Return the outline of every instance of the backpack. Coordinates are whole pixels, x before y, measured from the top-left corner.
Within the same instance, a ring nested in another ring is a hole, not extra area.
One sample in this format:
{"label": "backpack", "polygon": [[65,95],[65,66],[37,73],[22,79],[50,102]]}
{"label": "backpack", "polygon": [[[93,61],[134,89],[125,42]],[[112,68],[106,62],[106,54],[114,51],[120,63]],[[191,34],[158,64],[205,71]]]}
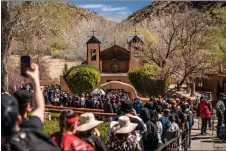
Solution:
{"label": "backpack", "polygon": [[60,148],[47,136],[39,131],[31,129],[22,129],[21,131],[13,135],[10,139],[10,140],[3,144],[1,149],[5,151],[32,151],[49,150],[60,151]]}
{"label": "backpack", "polygon": [[189,127],[192,127],[194,124],[194,120],[192,114],[188,113],[184,113],[185,120],[188,124]]}
{"label": "backpack", "polygon": [[92,137],[88,137],[87,140],[88,145],[89,143],[95,150],[95,143]]}

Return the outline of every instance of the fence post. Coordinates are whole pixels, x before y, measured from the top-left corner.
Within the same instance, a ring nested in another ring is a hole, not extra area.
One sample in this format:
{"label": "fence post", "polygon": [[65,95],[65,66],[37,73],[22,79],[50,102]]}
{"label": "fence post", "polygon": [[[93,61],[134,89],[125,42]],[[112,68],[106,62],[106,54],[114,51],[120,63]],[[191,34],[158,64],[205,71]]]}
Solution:
{"label": "fence post", "polygon": [[184,151],[187,151],[188,147],[188,132],[186,128],[184,132],[185,134],[184,147]]}
{"label": "fence post", "polygon": [[200,129],[200,118],[198,116],[198,129]]}

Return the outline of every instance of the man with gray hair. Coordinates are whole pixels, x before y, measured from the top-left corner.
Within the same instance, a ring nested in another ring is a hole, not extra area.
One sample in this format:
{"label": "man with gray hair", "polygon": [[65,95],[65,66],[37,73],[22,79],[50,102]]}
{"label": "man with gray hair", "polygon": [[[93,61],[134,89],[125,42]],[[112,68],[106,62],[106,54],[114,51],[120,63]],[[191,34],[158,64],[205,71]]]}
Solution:
{"label": "man with gray hair", "polygon": [[226,100],[226,95],[224,93],[220,93],[219,98],[217,101],[216,108],[216,114],[218,119],[217,128],[217,136],[219,139],[220,135],[220,128],[222,125],[223,121],[223,117],[225,109],[225,105],[223,101],[224,100]]}

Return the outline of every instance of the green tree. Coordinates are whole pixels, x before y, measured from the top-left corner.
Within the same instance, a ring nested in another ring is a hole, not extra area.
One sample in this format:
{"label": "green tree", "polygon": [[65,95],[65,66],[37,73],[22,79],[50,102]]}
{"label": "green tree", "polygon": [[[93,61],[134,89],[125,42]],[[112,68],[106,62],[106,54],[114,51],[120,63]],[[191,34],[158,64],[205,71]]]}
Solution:
{"label": "green tree", "polygon": [[156,96],[160,94],[160,95],[164,95],[165,91],[166,81],[164,80],[159,79],[156,74],[158,68],[155,66],[147,64],[146,64],[141,67],[131,70],[128,73],[129,79],[130,81],[138,92],[144,95],[148,95],[150,96],[154,95]]}
{"label": "green tree", "polygon": [[[222,65],[224,69],[225,68],[226,70],[226,25],[225,27],[226,21],[226,7],[219,7],[215,9],[214,8],[213,14],[214,12],[214,18],[216,21],[216,25],[215,29],[216,33],[216,37],[218,40],[218,42],[216,46],[218,51],[218,55],[219,59],[223,60],[222,61]],[[221,73],[223,69],[221,67]]]}
{"label": "green tree", "polygon": [[71,67],[65,75],[64,78],[68,86],[74,94],[75,93],[80,94],[84,92],[89,92],[93,89],[97,87],[98,87],[100,80],[100,72],[94,68],[87,65],[78,65],[80,66],[75,66]]}

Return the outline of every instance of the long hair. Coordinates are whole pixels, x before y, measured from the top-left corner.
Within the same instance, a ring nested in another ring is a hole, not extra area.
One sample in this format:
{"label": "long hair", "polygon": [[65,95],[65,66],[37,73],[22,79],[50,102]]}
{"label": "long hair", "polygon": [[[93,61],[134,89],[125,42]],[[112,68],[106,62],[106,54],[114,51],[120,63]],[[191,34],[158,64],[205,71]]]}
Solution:
{"label": "long hair", "polygon": [[72,110],[66,110],[62,112],[59,117],[60,134],[60,138],[58,144],[60,147],[63,139],[63,134],[65,130],[67,130],[65,131],[71,130],[74,125],[74,123],[67,123],[66,120],[73,117],[77,116],[75,112]]}

